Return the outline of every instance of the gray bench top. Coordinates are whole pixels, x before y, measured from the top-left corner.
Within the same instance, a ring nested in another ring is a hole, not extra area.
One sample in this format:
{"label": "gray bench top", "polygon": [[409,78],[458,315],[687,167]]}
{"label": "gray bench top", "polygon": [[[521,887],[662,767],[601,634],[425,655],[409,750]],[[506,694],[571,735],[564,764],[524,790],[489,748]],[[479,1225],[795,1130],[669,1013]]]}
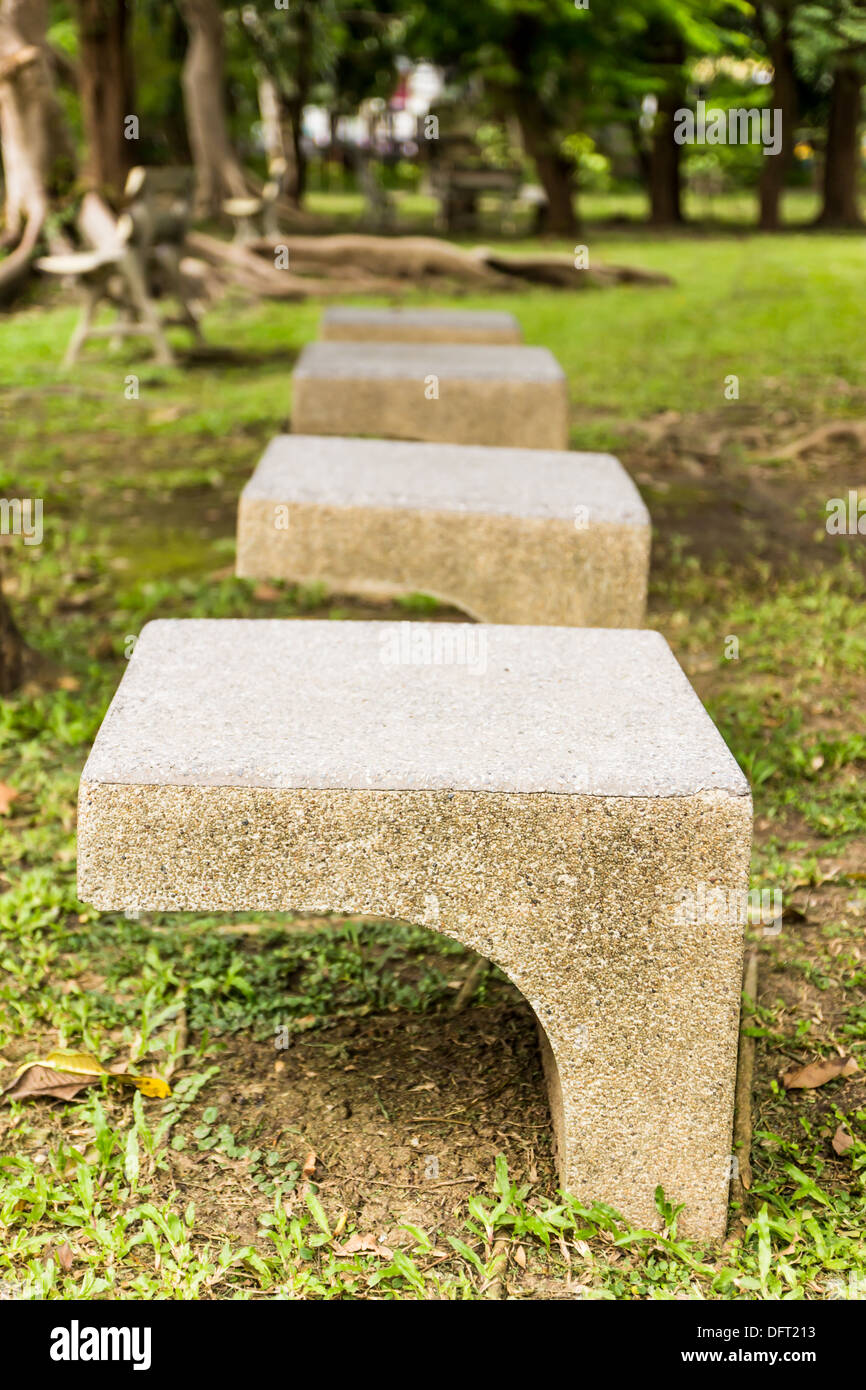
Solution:
{"label": "gray bench top", "polygon": [[552,383],[564,381],[564,372],[548,348],[518,345],[472,345],[462,344],[321,341],[307,344],[303,350],[294,371],[295,378],[411,380],[423,380],[430,374],[445,380],[483,380]]}
{"label": "gray bench top", "polygon": [[589,520],[648,526],[651,519],[635,485],[617,459],[607,454],[498,448],[326,436],[284,435],[271,441],[242,493],[244,501],[274,503],[307,503],[338,507],[372,507],[573,520],[577,506],[586,507]]}
{"label": "gray bench top", "polygon": [[408,307],[332,306],[326,309],[322,317],[322,324],[385,327],[397,324],[401,326],[489,330],[505,332],[519,332],[519,325],[513,315],[504,311],[467,309]]}
{"label": "gray bench top", "polygon": [[[83,783],[325,789],[439,789],[490,792],[542,792],[624,797],[668,797],[714,791],[739,796],[749,793],[745,779],[662,636],[652,631],[303,620],[161,620],[146,625],[84,769]],[[413,664],[418,643],[465,643],[466,661],[446,656],[446,664]],[[393,665],[396,639],[403,654]]]}

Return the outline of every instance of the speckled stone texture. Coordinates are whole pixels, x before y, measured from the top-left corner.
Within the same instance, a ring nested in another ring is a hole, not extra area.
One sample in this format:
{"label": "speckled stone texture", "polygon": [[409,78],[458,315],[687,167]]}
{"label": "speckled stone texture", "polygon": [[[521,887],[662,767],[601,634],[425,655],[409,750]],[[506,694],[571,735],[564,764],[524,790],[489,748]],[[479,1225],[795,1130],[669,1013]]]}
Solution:
{"label": "speckled stone texture", "polygon": [[162,621],[146,626],[82,775],[79,821],[79,894],[101,910],[327,910],[414,921],[445,933],[495,961],[522,991],[540,1022],[562,1183],[581,1198],[606,1200],[638,1224],[658,1225],[653,1193],[663,1183],[669,1201],[686,1203],[680,1229],[696,1237],[721,1237],[725,1226],[741,976],[742,926],[718,921],[684,925],[676,906],[684,893],[709,883],[747,890],[752,806],[746,782],[661,636],[652,632],[432,624],[286,621]]}
{"label": "speckled stone texture", "polygon": [[482,344],[520,344],[522,340],[521,330],[515,318],[509,312],[432,308],[380,308],[361,306],[334,306],[325,310],[321,322],[320,335],[323,340],[338,341],[456,342]]}
{"label": "speckled stone texture", "polygon": [[542,347],[451,344],[315,342],[304,347],[293,376],[292,428],[295,434],[361,436],[524,448],[565,449],[568,438],[568,406],[566,377],[550,352]]}
{"label": "speckled stone texture", "polygon": [[237,573],[243,577],[325,583],[333,592],[387,596],[421,590],[458,607],[485,622],[638,628],[644,620],[650,545],[650,520],[639,493],[615,457],[604,455],[289,435],[272,441],[241,496],[238,515]]}

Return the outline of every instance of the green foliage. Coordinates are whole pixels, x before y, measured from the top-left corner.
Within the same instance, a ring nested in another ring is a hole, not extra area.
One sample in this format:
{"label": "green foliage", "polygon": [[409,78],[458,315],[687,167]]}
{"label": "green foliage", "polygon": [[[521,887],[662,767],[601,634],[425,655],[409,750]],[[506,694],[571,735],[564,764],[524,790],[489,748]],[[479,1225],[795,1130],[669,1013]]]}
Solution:
{"label": "green foliage", "polygon": [[792,20],[796,59],[800,70],[807,79],[820,85],[831,76],[837,64],[843,61],[856,63],[866,77],[866,13],[860,0],[809,0],[795,7]]}

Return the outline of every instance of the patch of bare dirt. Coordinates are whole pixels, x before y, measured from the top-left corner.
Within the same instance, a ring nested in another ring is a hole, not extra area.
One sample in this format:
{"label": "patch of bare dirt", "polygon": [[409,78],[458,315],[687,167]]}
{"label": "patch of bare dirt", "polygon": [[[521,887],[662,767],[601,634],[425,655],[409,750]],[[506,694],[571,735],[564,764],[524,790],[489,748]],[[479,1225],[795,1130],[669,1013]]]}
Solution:
{"label": "patch of bare dirt", "polygon": [[[474,1190],[490,1190],[496,1156],[504,1152],[514,1179],[538,1181],[547,1192],[556,1189],[548,1108],[532,1012],[515,991],[503,984],[504,1002],[458,1014],[383,1014],[291,1036],[288,1050],[276,1051],[271,1040],[256,1043],[246,1034],[223,1038],[219,1078],[200,1106],[217,1105],[218,1121],[237,1133],[253,1127],[255,1147],[280,1154],[276,1177],[293,1160],[302,1166],[310,1153],[316,1156],[314,1179],[324,1208],[335,1222],[346,1211],[363,1233],[389,1234],[405,1220],[429,1230],[457,1230],[454,1212]],[[196,1153],[194,1147],[172,1157],[172,1181],[185,1200],[194,1199],[203,1225],[251,1242],[255,1235],[254,1211],[267,1207],[260,1195],[245,1187],[243,1165],[214,1152]]]}
{"label": "patch of bare dirt", "polygon": [[863,460],[866,429],[856,421],[841,420],[817,426],[800,421],[792,411],[778,411],[768,418],[747,407],[733,404],[724,410],[686,417],[670,410],[629,430],[629,441],[620,451],[623,462],[643,492],[652,516],[656,535],[662,543],[655,558],[664,564],[673,536],[686,539],[686,550],[709,562],[725,559],[743,567],[758,559],[780,573],[801,572],[804,568],[838,563],[840,549],[846,549],[866,566],[866,550],[862,536],[829,536],[825,529],[827,501],[865,483]]}

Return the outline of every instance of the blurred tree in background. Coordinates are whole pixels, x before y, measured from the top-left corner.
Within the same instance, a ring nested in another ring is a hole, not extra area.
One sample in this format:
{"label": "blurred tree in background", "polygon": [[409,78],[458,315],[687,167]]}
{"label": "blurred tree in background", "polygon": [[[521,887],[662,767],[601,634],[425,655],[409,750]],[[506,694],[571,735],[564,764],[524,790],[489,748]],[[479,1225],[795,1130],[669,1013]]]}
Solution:
{"label": "blurred tree in background", "polygon": [[[4,176],[3,258],[0,262],[0,295],[17,285],[38,247],[55,242],[83,190],[95,189],[115,207],[132,163],[195,164],[200,213],[219,220],[226,199],[257,192],[264,177],[279,175],[285,209],[304,205],[311,164],[339,166],[369,189],[364,162],[384,157],[420,179],[436,151],[432,141],[393,137],[393,116],[405,110],[406,73],[414,64],[429,63],[442,80],[435,113],[487,162],[518,168],[539,186],[537,230],[570,238],[577,232],[581,187],[642,187],[649,221],[660,228],[684,223],[686,189],[754,189],[757,220],[768,231],[781,227],[784,189],[810,179],[821,190],[821,223],[842,228],[859,226],[862,90],[866,66],[866,0],[631,0],[623,5],[584,7],[578,0],[344,0],[274,0],[273,4],[232,4],[209,0],[0,0],[0,147]],[[677,143],[677,115],[700,101],[727,109],[770,109],[781,112],[781,140],[770,152],[757,144]],[[309,133],[310,112],[319,112],[316,138]]]}
{"label": "blurred tree in background", "polygon": [[812,89],[827,95],[826,130],[823,181],[823,205],[819,220],[822,225],[834,227],[857,227],[860,223],[857,195],[857,184],[862,162],[860,135],[863,84],[866,73],[866,6],[859,0],[811,0],[796,6],[791,21],[797,63]]}

